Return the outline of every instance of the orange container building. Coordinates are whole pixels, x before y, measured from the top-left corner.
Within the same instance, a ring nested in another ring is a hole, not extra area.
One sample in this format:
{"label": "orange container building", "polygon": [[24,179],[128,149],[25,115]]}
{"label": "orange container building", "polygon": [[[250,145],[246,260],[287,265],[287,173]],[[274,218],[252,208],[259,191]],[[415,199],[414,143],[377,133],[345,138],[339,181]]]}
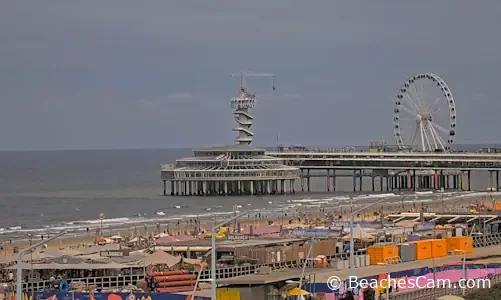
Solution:
{"label": "orange container building", "polygon": [[399,257],[399,250],[397,246],[398,245],[375,245],[368,247],[367,252],[370,258],[370,263],[371,265],[375,265],[379,263],[386,263],[388,259],[395,258]]}
{"label": "orange container building", "polygon": [[465,252],[469,254],[473,252],[473,242],[472,237],[464,236],[458,236],[456,237],[452,237],[446,238],[447,251],[450,252],[457,254],[460,254]]}
{"label": "orange container building", "polygon": [[445,239],[432,239],[431,242],[431,249],[432,249],[431,253],[432,257],[436,258],[439,257],[443,257],[447,256],[447,244]]}
{"label": "orange container building", "polygon": [[418,240],[420,241],[416,241],[409,243],[411,244],[415,244],[416,246],[416,259],[419,260],[423,260],[432,258],[432,244],[431,240]]}

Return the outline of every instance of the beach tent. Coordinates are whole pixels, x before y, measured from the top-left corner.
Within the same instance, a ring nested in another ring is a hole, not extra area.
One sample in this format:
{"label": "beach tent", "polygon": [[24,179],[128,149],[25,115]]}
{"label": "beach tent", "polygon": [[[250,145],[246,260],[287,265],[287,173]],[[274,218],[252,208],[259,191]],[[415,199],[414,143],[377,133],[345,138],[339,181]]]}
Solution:
{"label": "beach tent", "polygon": [[153,237],[158,239],[159,238],[167,237],[170,235],[166,233],[161,232],[163,233],[161,233],[157,234]]}
{"label": "beach tent", "polygon": [[139,266],[161,265],[166,265],[170,268],[177,264],[181,262],[182,257],[180,256],[174,256],[163,251],[159,250],[158,250],[142,259],[137,261],[135,264]]}
{"label": "beach tent", "polygon": [[[353,228],[353,235],[354,239],[365,240],[365,241],[368,240],[374,239],[374,236],[371,235],[366,232],[360,225],[361,224],[357,224],[355,228]],[[350,238],[350,231],[349,227],[348,229],[345,228],[348,234],[342,238],[344,239],[342,240],[349,240]]]}

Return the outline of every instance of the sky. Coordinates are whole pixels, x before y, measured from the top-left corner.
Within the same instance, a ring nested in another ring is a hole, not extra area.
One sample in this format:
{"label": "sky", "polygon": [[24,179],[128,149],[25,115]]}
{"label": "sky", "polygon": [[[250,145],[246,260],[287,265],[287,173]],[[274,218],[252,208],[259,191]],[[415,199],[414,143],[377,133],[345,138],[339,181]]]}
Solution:
{"label": "sky", "polygon": [[296,144],[318,146],[367,145],[370,140],[392,139],[395,98],[400,87],[410,75],[431,72],[439,75],[447,82],[455,99],[457,112],[456,143],[500,143],[501,77],[501,17],[501,2],[496,0],[347,1],[297,1],[293,0],[211,1],[137,1],[133,0],[35,1],[3,1],[0,11],[0,150],[170,148],[194,148],[233,143],[236,136],[229,98],[237,93],[240,82],[229,75],[234,72],[247,71],[276,74],[276,90],[272,91],[270,78],[248,78],[247,87],[259,97],[254,112],[254,145]]}

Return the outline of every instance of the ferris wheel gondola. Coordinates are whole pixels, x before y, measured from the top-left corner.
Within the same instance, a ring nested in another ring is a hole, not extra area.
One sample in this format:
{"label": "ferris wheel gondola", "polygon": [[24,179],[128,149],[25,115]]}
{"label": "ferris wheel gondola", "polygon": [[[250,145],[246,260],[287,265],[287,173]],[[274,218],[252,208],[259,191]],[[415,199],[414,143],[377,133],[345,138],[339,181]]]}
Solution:
{"label": "ferris wheel gondola", "polygon": [[454,99],[448,86],[442,78],[432,73],[416,74],[408,78],[400,88],[396,98],[395,103],[393,122],[393,129],[394,138],[398,146],[402,148],[411,146],[415,151],[432,152],[448,152],[455,139],[456,133],[456,107]]}

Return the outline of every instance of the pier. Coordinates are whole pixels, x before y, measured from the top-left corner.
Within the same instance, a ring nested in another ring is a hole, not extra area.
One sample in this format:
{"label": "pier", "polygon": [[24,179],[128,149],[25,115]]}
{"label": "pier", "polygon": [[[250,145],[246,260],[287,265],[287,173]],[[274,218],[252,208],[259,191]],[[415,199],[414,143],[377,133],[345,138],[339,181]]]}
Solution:
{"label": "pier", "polygon": [[500,191],[499,174],[501,170],[501,155],[497,153],[436,153],[414,152],[343,152],[318,149],[303,149],[299,151],[280,148],[266,153],[267,155],[283,159],[285,164],[300,168],[301,191],[311,191],[310,179],[316,177],[326,178],[327,186],[327,191],[336,191],[336,178],[342,176],[349,176],[353,178],[353,191],[363,191],[363,177],[369,177],[372,182],[371,191],[378,191],[377,184],[380,191],[407,190],[417,191],[422,190],[471,190],[471,171],[484,171],[489,173],[489,190]]}
{"label": "pier", "polygon": [[183,196],[198,195],[202,196],[217,195],[267,195],[291,193],[295,193],[295,182],[299,177],[299,168],[283,164],[282,159],[264,155],[266,150],[237,145],[197,150],[194,151],[195,156],[181,159],[176,161],[176,165],[162,165],[161,175],[164,185],[164,195],[167,195],[167,182],[170,182],[170,195]]}
{"label": "pier", "polygon": [[[299,181],[301,192],[312,192],[311,183],[312,178],[322,178],[326,183],[326,190],[313,192],[333,192],[339,190],[335,184],[340,177],[352,177],[352,191],[412,191],[435,190],[457,190],[470,191],[472,171],[484,171],[489,173],[489,190],[500,191],[501,153],[426,153],[412,152],[408,153],[370,152],[333,152],[326,150],[306,150],[299,151],[285,150],[267,151],[249,148],[241,148],[237,146],[231,149],[215,148],[211,150],[214,155],[205,157],[200,154],[209,154],[209,149],[196,151],[195,158],[184,158],[177,161],[176,167],[172,165],[164,165],[161,172],[164,183],[164,194],[168,194],[165,182],[171,182],[170,195],[254,195],[296,193],[296,181]],[[239,150],[246,159],[241,159],[234,155],[229,158],[221,153],[228,153]],[[204,169],[186,168],[190,164],[212,166]],[[370,178],[371,186],[363,187],[363,178]],[[228,169],[228,166],[243,166],[239,169]]]}
{"label": "pier", "polygon": [[[497,151],[486,153],[451,152],[450,144],[453,143],[456,132],[456,107],[448,87],[442,79],[435,74],[427,73],[410,77],[399,91],[396,100],[394,137],[397,142],[396,148],[392,149],[384,144],[373,145],[369,147],[369,151],[357,152],[354,148],[328,149],[297,147],[279,147],[271,152],[250,146],[254,134],[251,130],[253,123],[251,111],[256,105],[256,95],[249,92],[244,86],[244,78],[250,76],[269,77],[276,78],[273,74],[242,73],[231,76],[240,77],[241,85],[237,96],[231,99],[236,126],[232,129],[239,134],[235,141],[235,145],[198,150],[194,151],[194,156],[177,160],[175,164],[161,166],[161,178],[164,186],[163,195],[265,195],[295,193],[298,180],[301,192],[338,192],[337,179],[341,177],[348,177],[352,179],[352,192],[364,191],[381,192],[387,191],[472,190],[471,179],[473,171],[489,172],[489,191],[500,191],[499,176],[501,168],[501,153]],[[431,112],[427,110],[415,112],[413,119],[417,120],[416,125],[421,138],[412,137],[410,146],[405,144],[399,124],[401,120],[399,114],[404,99],[402,95],[417,80],[429,81],[442,92],[449,112],[449,130],[435,123],[436,119],[431,118]],[[324,180],[326,189],[312,191],[312,178]],[[366,178],[370,178],[371,186],[364,189],[363,183]],[[439,132],[445,132],[447,137],[441,137]]]}

